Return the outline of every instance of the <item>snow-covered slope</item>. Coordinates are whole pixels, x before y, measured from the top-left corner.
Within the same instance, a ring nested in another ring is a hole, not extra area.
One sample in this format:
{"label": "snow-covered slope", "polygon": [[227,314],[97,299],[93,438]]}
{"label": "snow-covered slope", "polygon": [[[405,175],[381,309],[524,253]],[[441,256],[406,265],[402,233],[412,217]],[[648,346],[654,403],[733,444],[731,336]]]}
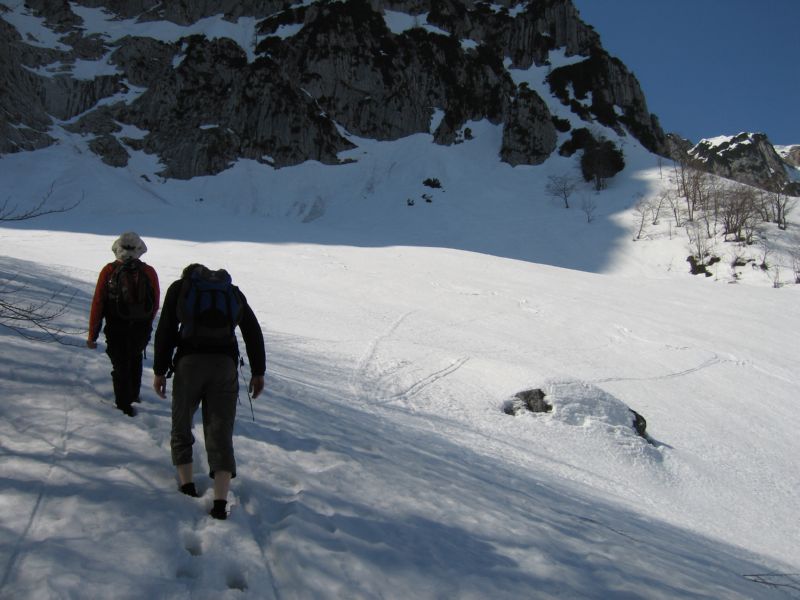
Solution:
{"label": "snow-covered slope", "polygon": [[[582,188],[569,211],[545,193],[546,176],[574,168],[568,159],[554,158],[541,167],[510,167],[497,161],[500,131],[486,123],[474,123],[474,142],[443,149],[422,134],[392,143],[361,143],[352,165],[328,167],[313,163],[280,170],[243,162],[215,178],[160,182],[148,157],[137,154],[127,169],[111,169],[86,152],[84,139],[65,135],[57,146],[0,160],[0,184],[11,206],[27,207],[48,195],[48,207],[80,204],[69,212],[4,225],[0,232],[2,294],[24,300],[75,294],[57,324],[68,332],[62,345],[30,341],[0,327],[0,440],[0,569],[2,598],[785,598],[798,593],[797,468],[797,285],[774,286],[774,277],[747,267],[732,286],[729,267],[720,262],[715,278],[689,276],[685,232],[664,222],[634,243],[634,199],[658,194],[668,168],[627,140],[626,169],[601,195]],[[116,235],[132,228],[144,237],[150,250],[145,256],[166,285],[191,261],[229,269],[254,307],[266,334],[268,389],[251,410],[243,392],[235,441],[240,473],[232,487],[230,520],[220,524],[205,517],[210,500],[202,441],[195,448],[199,501],[179,495],[169,460],[169,404],[147,390],[138,416],[130,420],[114,410],[107,357],[83,347],[90,295]],[[544,388],[555,407],[551,414],[506,416],[502,405],[512,394],[531,387]],[[645,415],[654,445],[634,435],[627,407]],[[780,237],[784,248],[796,247],[796,224]],[[424,186],[425,178],[439,178],[442,188]]]}

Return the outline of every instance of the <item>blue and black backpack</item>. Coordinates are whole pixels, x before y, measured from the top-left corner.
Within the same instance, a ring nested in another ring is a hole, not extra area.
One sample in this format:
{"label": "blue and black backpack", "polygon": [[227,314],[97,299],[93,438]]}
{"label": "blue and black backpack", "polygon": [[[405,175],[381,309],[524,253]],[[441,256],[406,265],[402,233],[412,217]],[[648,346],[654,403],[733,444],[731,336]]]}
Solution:
{"label": "blue and black backpack", "polygon": [[241,319],[243,308],[243,300],[238,290],[232,283],[231,276],[223,269],[213,271],[199,264],[183,278],[177,308],[177,316],[180,323],[180,331],[181,343],[194,348],[225,349],[236,344],[235,329]]}

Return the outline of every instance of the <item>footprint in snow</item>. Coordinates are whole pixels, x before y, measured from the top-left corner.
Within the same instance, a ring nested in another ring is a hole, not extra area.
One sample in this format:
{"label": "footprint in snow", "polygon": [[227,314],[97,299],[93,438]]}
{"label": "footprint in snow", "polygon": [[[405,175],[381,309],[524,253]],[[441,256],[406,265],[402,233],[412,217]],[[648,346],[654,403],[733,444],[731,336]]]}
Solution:
{"label": "footprint in snow", "polygon": [[226,584],[229,589],[233,589],[241,591],[246,591],[248,588],[246,577],[235,565],[230,565],[227,570],[226,577]]}
{"label": "footprint in snow", "polygon": [[194,531],[185,531],[183,537],[184,547],[189,554],[193,556],[200,556],[203,554],[202,541],[200,537]]}
{"label": "footprint in snow", "polygon": [[188,564],[182,564],[177,568],[176,573],[176,578],[181,579],[198,579],[198,574],[197,569],[194,565]]}

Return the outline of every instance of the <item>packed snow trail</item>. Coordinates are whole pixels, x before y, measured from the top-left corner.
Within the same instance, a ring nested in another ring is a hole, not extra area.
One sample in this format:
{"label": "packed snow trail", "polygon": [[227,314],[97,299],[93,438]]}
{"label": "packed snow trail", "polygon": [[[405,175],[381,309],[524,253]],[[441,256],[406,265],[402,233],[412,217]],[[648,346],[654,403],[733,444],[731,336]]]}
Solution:
{"label": "packed snow trail", "polygon": [[[518,597],[537,589],[537,597],[604,597],[654,587],[652,597],[749,597],[742,574],[760,572],[758,565],[743,561],[718,544],[622,510],[574,487],[544,480],[457,442],[458,436],[443,435],[425,419],[404,413],[368,411],[333,400],[311,387],[273,377],[264,401],[256,403],[256,422],[240,418],[236,442],[241,470],[233,488],[231,518],[219,523],[205,516],[211,500],[200,459],[195,463],[203,498],[193,500],[178,493],[168,455],[169,404],[148,393],[136,419],[123,418],[104,397],[111,386],[99,376],[108,370],[102,354],[78,355],[72,347],[48,346],[45,352],[17,338],[6,339],[18,357],[38,353],[69,368],[56,372],[16,368],[23,380],[14,402],[6,406],[3,423],[25,432],[29,448],[3,448],[12,451],[16,491],[4,494],[6,508],[30,507],[5,568],[3,595],[25,598],[44,576],[54,597],[71,592],[87,598],[153,596],[165,598],[194,597],[305,598],[309,597],[396,598],[445,594],[457,598]],[[680,565],[680,579],[664,587],[663,572]],[[87,397],[84,377],[97,380],[97,395]],[[310,374],[317,373],[309,356],[297,365]],[[699,565],[690,557],[701,552],[708,557]],[[277,355],[277,365],[299,358]],[[19,441],[7,430],[2,439]]]}

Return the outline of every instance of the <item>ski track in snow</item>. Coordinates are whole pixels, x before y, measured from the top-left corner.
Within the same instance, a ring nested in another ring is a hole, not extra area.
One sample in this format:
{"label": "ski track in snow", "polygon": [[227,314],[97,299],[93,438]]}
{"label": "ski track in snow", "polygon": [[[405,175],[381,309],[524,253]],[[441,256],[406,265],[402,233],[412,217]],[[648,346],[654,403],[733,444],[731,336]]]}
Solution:
{"label": "ski track in snow", "polygon": [[361,399],[367,396],[374,397],[377,386],[373,385],[365,387],[363,383],[367,378],[368,371],[375,363],[379,347],[383,342],[391,337],[414,312],[410,311],[403,314],[391,323],[387,329],[372,339],[355,366],[350,377],[350,388],[354,396]]}
{"label": "ski track in snow", "polygon": [[694,367],[674,372],[667,373],[660,375],[641,377],[613,377],[587,380],[587,383],[596,384],[632,381],[655,381],[664,380],[682,377],[692,374],[725,362],[735,362],[733,361],[726,361],[715,355]]}
{"label": "ski track in snow", "polygon": [[405,390],[396,393],[385,399],[380,399],[376,400],[375,404],[380,405],[385,405],[398,400],[412,397],[433,384],[456,372],[471,359],[468,357],[462,357],[449,365],[417,381]]}
{"label": "ski track in snow", "polygon": [[[414,378],[412,383],[402,383],[398,376],[402,374],[403,364],[385,362],[379,358],[380,349],[382,345],[392,342],[396,333],[413,315],[416,311],[409,311],[404,313],[394,321],[382,332],[371,340],[353,369],[349,378],[352,394],[361,401],[373,406],[384,406],[413,397],[432,385],[456,372],[470,360],[470,356],[462,356],[449,364],[424,376]],[[412,332],[411,337],[415,336],[418,332]]]}

